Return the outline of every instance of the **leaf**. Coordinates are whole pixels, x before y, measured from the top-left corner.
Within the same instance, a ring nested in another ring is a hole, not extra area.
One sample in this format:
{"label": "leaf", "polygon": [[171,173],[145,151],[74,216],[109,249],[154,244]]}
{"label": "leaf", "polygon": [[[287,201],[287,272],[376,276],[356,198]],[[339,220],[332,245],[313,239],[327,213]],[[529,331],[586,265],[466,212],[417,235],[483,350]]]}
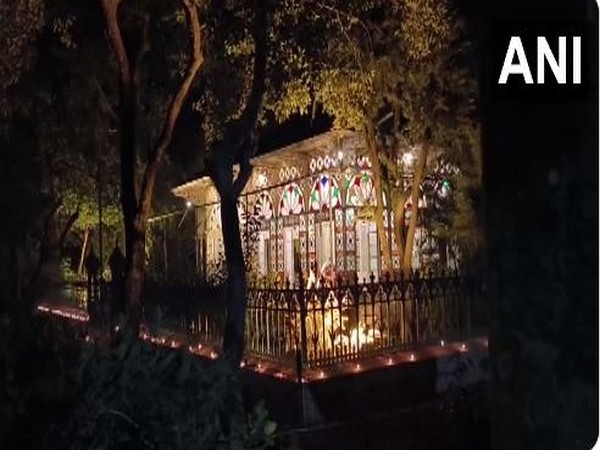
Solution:
{"label": "leaf", "polygon": [[264,430],[265,435],[269,436],[273,436],[274,435],[277,428],[277,424],[275,422],[271,421],[267,421],[265,425]]}

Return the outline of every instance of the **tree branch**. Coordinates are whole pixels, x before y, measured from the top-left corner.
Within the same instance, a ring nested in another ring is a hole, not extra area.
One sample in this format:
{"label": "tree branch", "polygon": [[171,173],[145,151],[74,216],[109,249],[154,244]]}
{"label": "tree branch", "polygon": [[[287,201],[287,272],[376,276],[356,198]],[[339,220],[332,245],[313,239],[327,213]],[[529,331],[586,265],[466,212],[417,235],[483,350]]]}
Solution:
{"label": "tree branch", "polygon": [[224,134],[231,137],[231,141],[236,148],[242,145],[248,135],[256,125],[259,113],[261,109],[264,96],[266,77],[266,69],[268,49],[268,45],[267,36],[268,32],[267,21],[267,9],[266,0],[255,0],[255,17],[253,31],[255,53],[253,67],[253,76],[250,93],[244,109],[237,120],[233,120],[227,128]]}
{"label": "tree branch", "polygon": [[245,187],[252,174],[253,168],[250,162],[251,154],[253,151],[253,145],[245,145],[243,149],[240,160],[240,169],[233,184],[233,190],[234,194],[237,199]]}
{"label": "tree branch", "polygon": [[126,84],[130,84],[132,79],[129,59],[127,53],[120,30],[118,23],[118,10],[122,0],[101,0],[102,8],[103,8],[107,24],[107,29],[108,37],[118,63],[119,73],[121,83]]}
{"label": "tree branch", "polygon": [[151,198],[151,193],[154,187],[154,183],[159,163],[171,142],[174,128],[182,108],[191,86],[204,60],[202,49],[202,31],[198,7],[193,0],[184,0],[184,4],[190,36],[191,53],[189,63],[184,78],[181,83],[178,91],[172,100],[159,138],[150,157],[144,173],[140,191],[140,210],[148,212]]}

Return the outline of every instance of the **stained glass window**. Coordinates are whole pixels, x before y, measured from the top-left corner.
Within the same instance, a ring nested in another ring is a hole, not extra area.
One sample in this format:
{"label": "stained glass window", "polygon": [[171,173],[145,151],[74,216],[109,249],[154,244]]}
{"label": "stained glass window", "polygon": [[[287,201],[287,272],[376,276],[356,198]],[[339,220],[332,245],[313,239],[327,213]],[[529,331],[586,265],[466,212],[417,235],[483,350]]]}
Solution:
{"label": "stained glass window", "polygon": [[293,214],[299,214],[304,212],[304,202],[303,198],[302,193],[299,186],[295,183],[290,183],[283,190],[279,205],[279,212],[280,216],[287,216]]}
{"label": "stained glass window", "polygon": [[271,198],[269,194],[263,191],[258,197],[255,203],[254,208],[253,215],[261,220],[270,220],[273,216],[273,206]]}
{"label": "stained glass window", "polygon": [[341,196],[339,187],[334,179],[326,175],[320,175],[314,183],[310,196],[310,209],[316,211],[321,211],[341,206]]}
{"label": "stained glass window", "polygon": [[348,205],[357,206],[374,206],[376,203],[376,196],[372,177],[368,172],[364,171],[350,178],[347,182],[347,197],[346,201]]}

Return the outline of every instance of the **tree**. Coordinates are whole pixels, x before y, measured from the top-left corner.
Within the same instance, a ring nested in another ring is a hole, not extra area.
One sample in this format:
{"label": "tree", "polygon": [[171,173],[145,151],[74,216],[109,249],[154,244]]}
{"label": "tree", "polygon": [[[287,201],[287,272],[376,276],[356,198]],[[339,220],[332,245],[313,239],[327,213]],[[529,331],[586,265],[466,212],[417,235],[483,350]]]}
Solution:
{"label": "tree", "polygon": [[5,116],[10,112],[11,106],[8,96],[10,90],[16,84],[23,72],[27,70],[34,58],[34,45],[45,24],[44,15],[44,0],[33,0],[19,1],[15,0],[3,2],[0,6],[0,45],[4,50],[3,58],[0,62],[0,115]]}
{"label": "tree", "polygon": [[[187,96],[204,60],[202,48],[203,38],[200,6],[193,0],[183,0],[186,29],[189,35],[187,63],[184,73],[169,101],[159,134],[149,146],[148,155],[143,155],[144,145],[140,123],[143,118],[142,97],[143,62],[151,48],[150,31],[152,15],[158,12],[136,4],[139,9],[124,10],[122,0],[101,0],[108,38],[118,70],[119,102],[119,141],[121,172],[121,202],[125,227],[127,266],[126,287],[130,305],[130,324],[133,330],[138,330],[141,319],[141,299],[144,276],[145,250],[145,241],[147,222],[151,210],[155,181],[160,164],[171,142],[175,125],[185,103]],[[170,4],[170,14],[177,10]],[[127,19],[126,25],[121,24]]]}
{"label": "tree", "polygon": [[[76,44],[68,39],[68,29],[55,27],[61,14],[48,6],[45,10],[43,27],[39,34],[39,39],[30,41],[26,68],[9,88],[3,91],[3,97],[11,108],[5,109],[2,127],[3,156],[5,207],[14,211],[6,221],[7,256],[12,288],[10,298],[14,300],[25,297],[28,305],[50,275],[58,277],[58,260],[71,232],[97,222],[97,165],[101,155],[109,175],[115,171],[111,167],[116,161],[109,131],[111,115],[102,101],[97,102],[103,89],[95,74],[92,55],[98,52],[79,40]],[[103,218],[104,224],[115,226],[119,218],[110,212],[114,212],[114,193],[107,189],[105,200],[107,213]],[[108,176],[105,184],[110,185],[112,180]]]}
{"label": "tree", "polygon": [[[227,316],[224,335],[223,350],[234,366],[238,367],[243,355],[247,286],[245,257],[242,243],[237,202],[252,173],[251,158],[256,151],[257,139],[257,124],[261,111],[267,77],[268,37],[268,6],[265,0],[256,0],[252,11],[242,8],[228,10],[222,6],[216,5],[210,21],[211,41],[215,46],[208,57],[205,81],[207,85],[197,101],[202,114],[202,124],[208,161],[208,173],[220,197],[221,217],[227,276],[225,290]],[[227,80],[229,90],[224,98],[218,84],[223,80]],[[252,20],[252,25],[237,27],[231,23],[243,23]],[[246,34],[247,29],[252,30],[250,35]],[[239,169],[234,172],[235,164]],[[242,34],[236,36],[240,29]]]}
{"label": "tree", "polygon": [[[383,225],[383,196],[386,191],[394,212],[396,240],[401,251],[404,270],[410,270],[418,217],[418,199],[420,186],[427,173],[428,161],[440,152],[478,155],[477,127],[474,115],[475,84],[473,75],[468,72],[463,49],[457,46],[462,36],[457,15],[443,2],[420,0],[365,2],[290,2],[293,7],[301,9],[307,27],[326,44],[316,51],[314,42],[298,41],[300,62],[284,81],[283,94],[269,105],[281,120],[296,112],[307,112],[311,105],[321,104],[325,112],[334,117],[334,126],[361,131],[366,140],[367,152],[372,164],[377,202],[374,213],[384,264],[387,270],[391,270],[391,251]],[[415,147],[418,153],[414,170],[409,174],[398,165],[407,147]],[[410,197],[414,205],[408,229],[404,231],[404,205]],[[408,175],[412,175],[412,181],[407,187],[405,182]],[[477,165],[477,159],[468,162]],[[461,164],[469,160],[462,157]]]}

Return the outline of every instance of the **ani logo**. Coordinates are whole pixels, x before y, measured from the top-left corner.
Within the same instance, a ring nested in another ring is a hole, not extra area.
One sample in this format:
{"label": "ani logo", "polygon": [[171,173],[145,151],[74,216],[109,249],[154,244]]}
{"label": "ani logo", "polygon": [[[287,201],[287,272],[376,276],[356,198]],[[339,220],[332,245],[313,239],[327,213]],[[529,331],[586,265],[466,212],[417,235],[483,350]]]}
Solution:
{"label": "ani logo", "polygon": [[[561,35],[558,39],[558,57],[556,57],[544,36],[537,36],[536,58],[537,66],[537,84],[542,86],[545,82],[545,74],[546,62],[551,70],[557,83],[562,85],[567,84],[567,68],[568,64],[567,49],[567,37]],[[509,76],[522,76],[526,85],[535,84],[530,68],[528,60],[521,38],[517,36],[511,36],[499,78],[498,84],[506,84],[508,80]],[[581,36],[574,36],[572,39],[571,52],[572,50],[572,85],[581,84]]]}

